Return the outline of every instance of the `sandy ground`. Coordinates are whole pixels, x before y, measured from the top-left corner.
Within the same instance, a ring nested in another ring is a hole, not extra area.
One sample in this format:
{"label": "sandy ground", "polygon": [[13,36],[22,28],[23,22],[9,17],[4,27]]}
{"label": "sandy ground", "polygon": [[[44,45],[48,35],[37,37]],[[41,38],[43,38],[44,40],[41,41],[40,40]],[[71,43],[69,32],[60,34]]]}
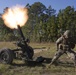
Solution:
{"label": "sandy ground", "polygon": [[51,48],[36,48],[38,49],[34,49],[34,53],[39,53],[40,52],[49,50]]}

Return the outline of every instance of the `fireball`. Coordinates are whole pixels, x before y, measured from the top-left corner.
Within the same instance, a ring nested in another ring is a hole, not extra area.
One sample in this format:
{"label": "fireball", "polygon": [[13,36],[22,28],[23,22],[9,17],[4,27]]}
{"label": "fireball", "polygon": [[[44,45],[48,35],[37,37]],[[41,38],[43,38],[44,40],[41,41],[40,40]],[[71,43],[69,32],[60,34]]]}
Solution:
{"label": "fireball", "polygon": [[20,6],[14,6],[16,7],[9,8],[3,13],[2,18],[3,19],[6,26],[12,29],[17,29],[17,25],[19,25],[21,27],[25,25],[28,19],[28,12],[27,8]]}

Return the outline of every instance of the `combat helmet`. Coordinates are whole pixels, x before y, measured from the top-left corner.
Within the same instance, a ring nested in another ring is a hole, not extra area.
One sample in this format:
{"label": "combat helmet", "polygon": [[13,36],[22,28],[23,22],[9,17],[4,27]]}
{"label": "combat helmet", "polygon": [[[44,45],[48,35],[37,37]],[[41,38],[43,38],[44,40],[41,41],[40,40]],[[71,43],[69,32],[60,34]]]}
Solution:
{"label": "combat helmet", "polygon": [[63,35],[67,38],[71,37],[71,33],[70,30],[66,30]]}

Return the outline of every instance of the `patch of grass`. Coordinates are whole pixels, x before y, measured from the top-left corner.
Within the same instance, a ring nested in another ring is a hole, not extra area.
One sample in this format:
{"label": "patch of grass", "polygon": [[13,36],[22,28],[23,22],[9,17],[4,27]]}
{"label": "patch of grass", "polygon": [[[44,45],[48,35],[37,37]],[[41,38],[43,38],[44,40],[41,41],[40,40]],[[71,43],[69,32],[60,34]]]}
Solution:
{"label": "patch of grass", "polygon": [[14,43],[16,42],[0,42],[0,49],[3,48],[8,48],[12,49],[16,48],[16,45]]}
{"label": "patch of grass", "polygon": [[[46,62],[46,61],[42,63],[34,65],[29,65],[25,64],[22,60],[15,60],[14,59],[13,64],[9,65],[5,64],[0,64],[0,75],[75,75],[76,74],[75,67],[74,67],[72,62],[68,60],[70,59],[66,57],[68,56],[67,55],[63,55],[58,61],[59,61],[59,64],[57,65],[51,65],[49,69],[48,66],[48,64],[51,62]],[[52,58],[54,55],[56,51],[56,47],[55,43],[43,43],[45,44],[41,43],[42,44],[36,43],[30,43],[29,45],[33,47],[34,48],[48,48],[47,52],[46,50],[45,52],[44,50],[33,55],[35,56],[33,57],[34,59],[40,56],[42,56],[48,58]],[[11,48],[12,49],[16,48],[16,46],[12,44],[14,43],[12,42],[1,42],[0,44],[0,48],[2,48],[6,46],[7,48]],[[74,49],[75,51],[76,49],[76,48]]]}

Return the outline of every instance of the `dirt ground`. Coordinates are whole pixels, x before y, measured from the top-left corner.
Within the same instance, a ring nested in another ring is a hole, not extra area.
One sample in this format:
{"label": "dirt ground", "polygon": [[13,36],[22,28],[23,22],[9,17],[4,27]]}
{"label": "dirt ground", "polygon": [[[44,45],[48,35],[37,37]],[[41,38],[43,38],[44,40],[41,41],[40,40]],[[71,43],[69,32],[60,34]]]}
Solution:
{"label": "dirt ground", "polygon": [[49,50],[49,48],[36,48],[38,49],[34,49],[34,53],[37,53]]}

